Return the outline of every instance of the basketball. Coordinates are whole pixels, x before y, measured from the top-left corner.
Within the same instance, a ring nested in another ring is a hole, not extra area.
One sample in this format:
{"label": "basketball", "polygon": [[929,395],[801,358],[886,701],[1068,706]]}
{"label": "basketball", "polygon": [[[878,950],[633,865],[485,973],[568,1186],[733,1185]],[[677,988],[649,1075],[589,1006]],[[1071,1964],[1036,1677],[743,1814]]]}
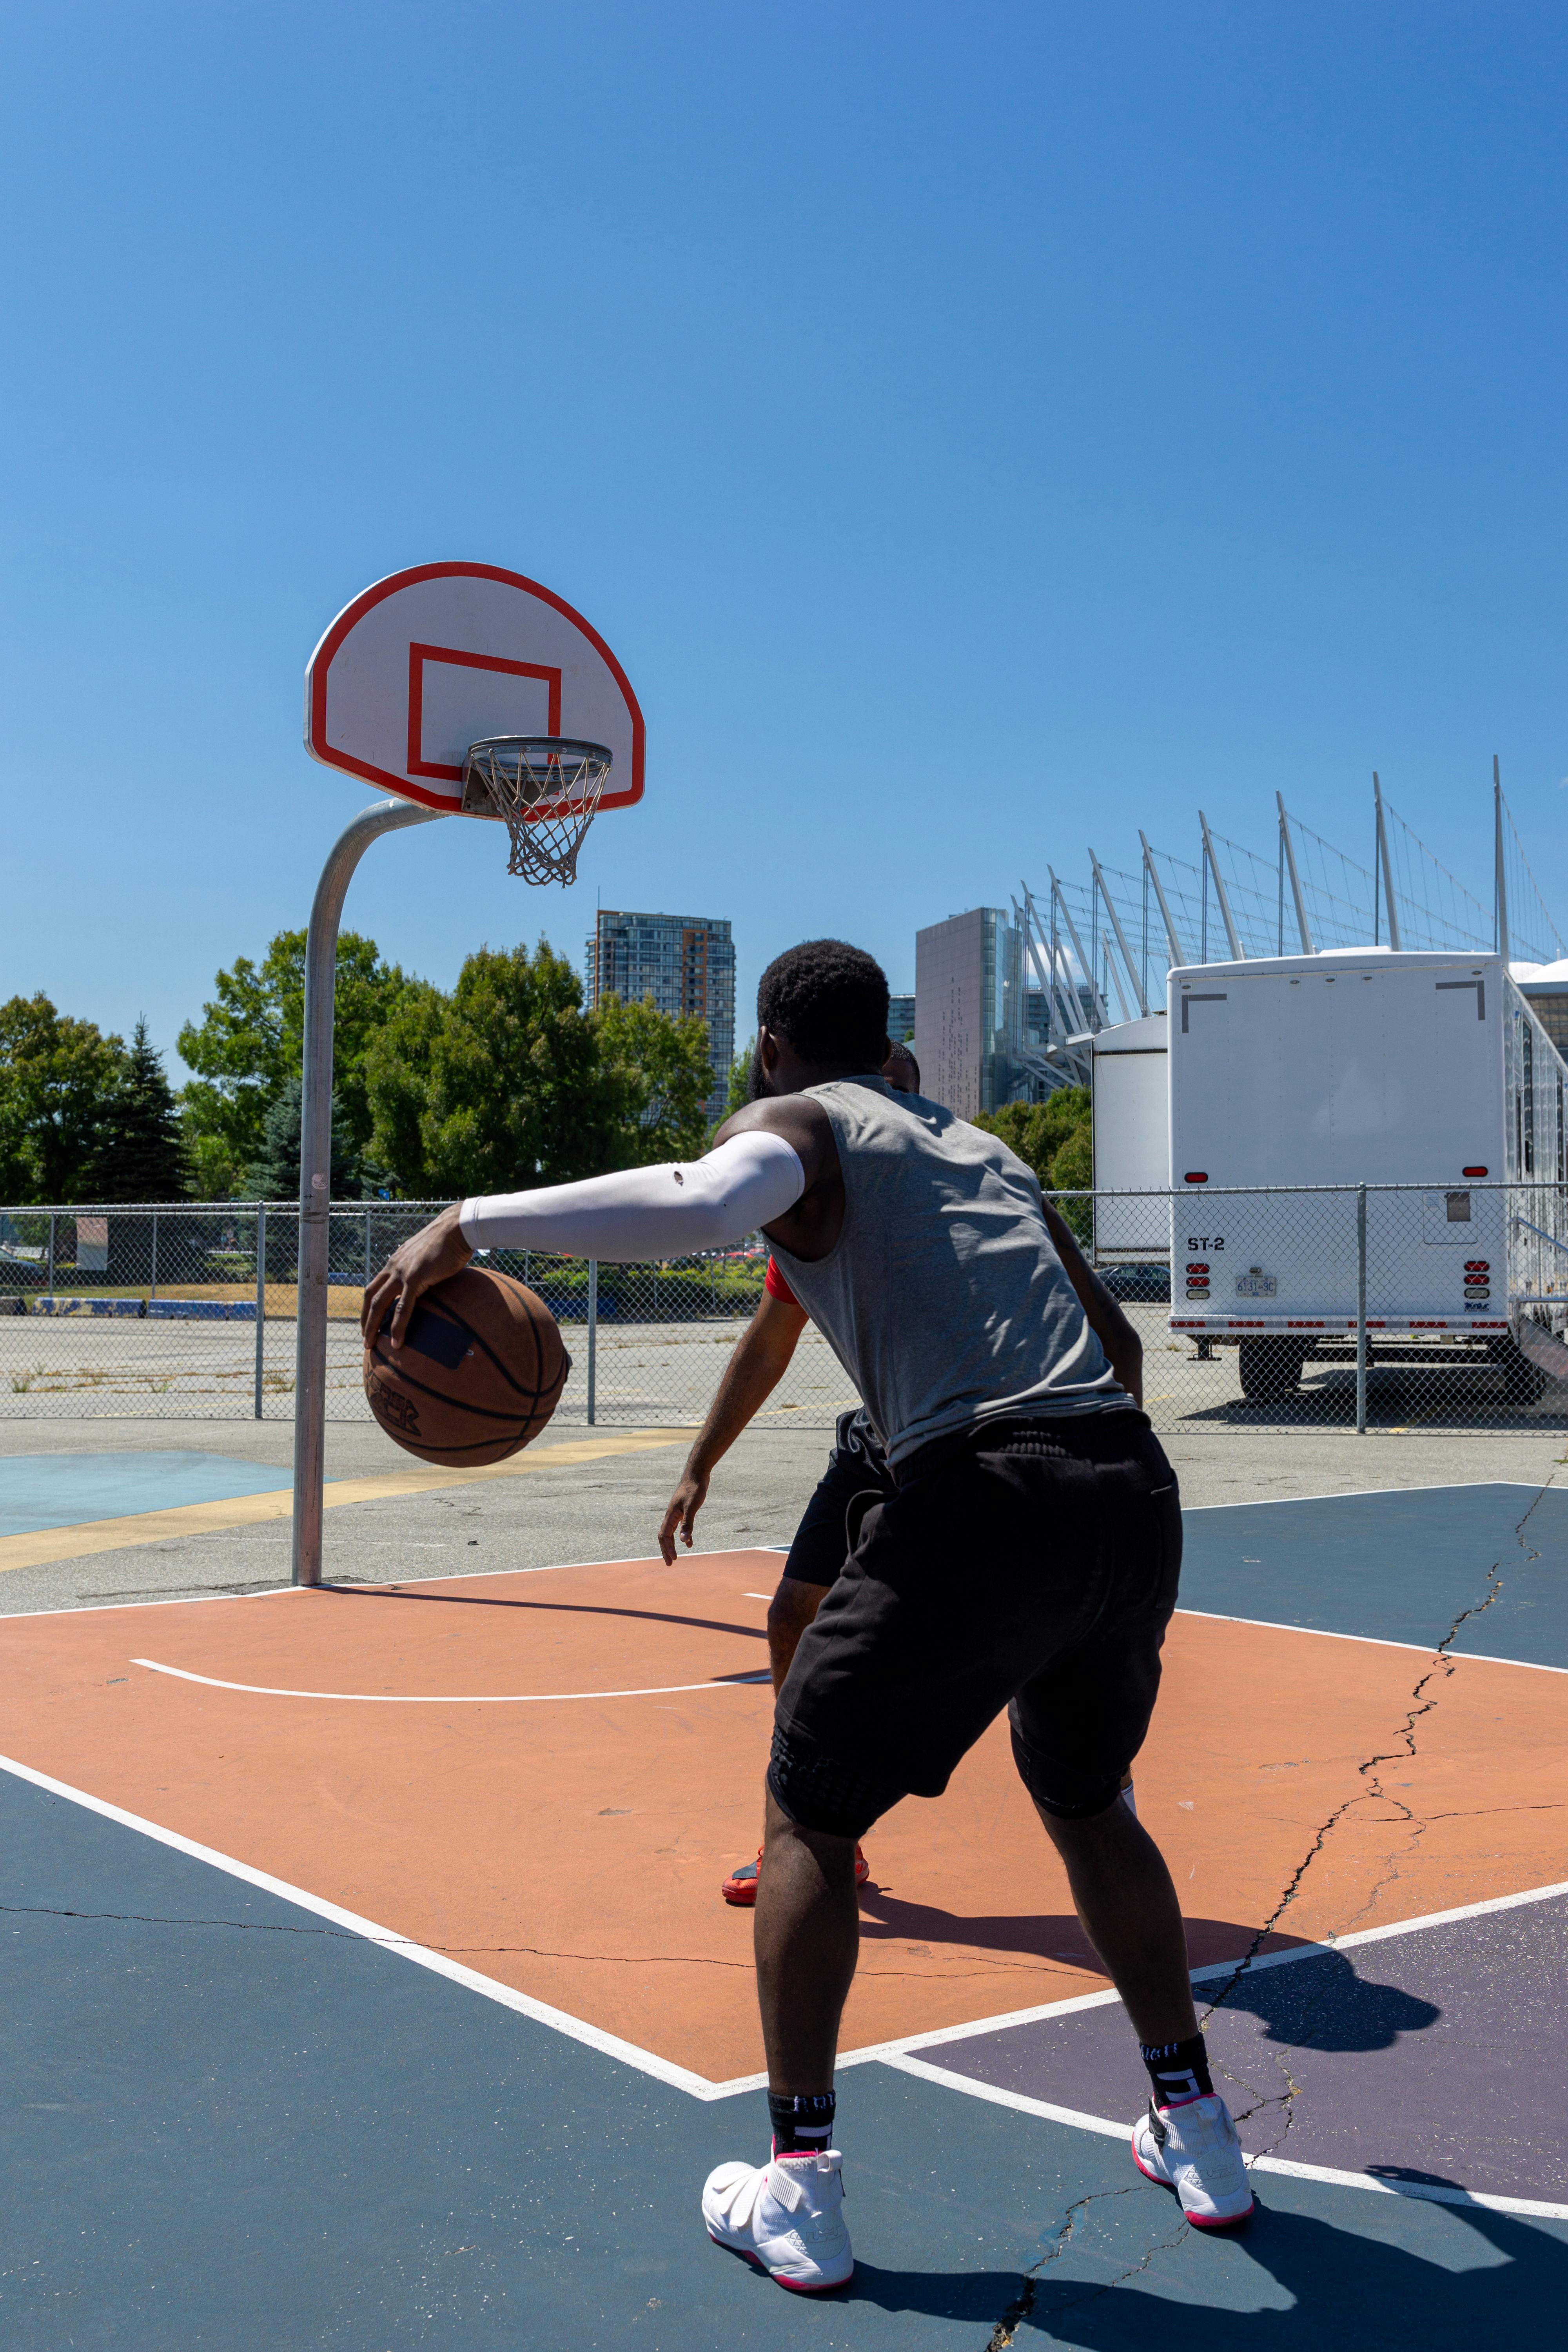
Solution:
{"label": "basketball", "polygon": [[500,1461],[521,1450],[546,1425],[572,1366],[555,1322],[542,1301],[521,1283],[496,1272],[472,1265],[426,1290],[416,1305],[403,1345],[394,1349],[384,1327],[365,1347],[363,1369],[366,1396],[379,1425],[405,1450],[429,1463],[478,1466]]}

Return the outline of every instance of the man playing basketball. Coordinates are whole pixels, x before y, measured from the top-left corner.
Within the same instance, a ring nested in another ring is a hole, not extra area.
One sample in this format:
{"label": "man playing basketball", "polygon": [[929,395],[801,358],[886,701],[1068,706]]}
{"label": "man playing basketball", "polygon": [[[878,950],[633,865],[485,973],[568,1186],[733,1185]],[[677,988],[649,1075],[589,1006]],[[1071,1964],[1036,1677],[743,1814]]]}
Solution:
{"label": "man playing basketball", "polygon": [[[879,1438],[863,1405],[839,1414],[828,1463],[796,1530],[767,1616],[767,1633],[774,1692],[781,1690],[800,1639],[854,1549],[865,1515],[875,1503],[890,1500],[898,1489]],[[677,1537],[689,1549],[697,1514],[706,1498],[713,1471],[784,1377],[808,1318],[770,1255],[762,1301],[732,1355],[661,1522],[658,1541],[667,1566],[677,1564]],[[1142,1348],[1135,1330],[1082,1257],[1069,1229],[1054,1208],[1044,1203],[1047,1225],[1069,1277],[1123,1387],[1141,1401]],[[892,1045],[880,1073],[896,1093],[921,1093],[920,1066],[907,1045]],[[738,1906],[754,1904],[761,1860],[742,1863],[721,1884],[723,1900]],[[854,1860],[857,1884],[868,1879],[868,1865],[858,1843]],[[1121,1798],[1135,1810],[1131,1773],[1124,1775]]]}
{"label": "man playing basketball", "polygon": [[[851,1551],[866,1510],[895,1491],[886,1455],[863,1406],[840,1413],[829,1462],[799,1524],[768,1612],[767,1633],[774,1693],[781,1688],[801,1636]],[[784,1375],[808,1318],[769,1256],[762,1300],[731,1358],[660,1526],[658,1542],[666,1565],[677,1564],[676,1536],[690,1549],[696,1516],[706,1498],[711,1474]],[[907,1045],[889,1044],[880,1076],[898,1092],[919,1093],[919,1065]],[[761,1850],[755,1861],[741,1864],[721,1884],[723,1900],[742,1907],[754,1904]],[[857,1884],[868,1877],[868,1866],[858,1844],[854,1862]],[[753,1066],[752,1099],[762,1093],[759,1070]]]}
{"label": "man playing basketball", "polygon": [[723,2163],[708,2178],[701,2206],[710,2234],[800,2292],[830,2290],[853,2273],[834,2132],[837,2032],[857,1959],[856,1841],[905,1795],[939,1796],[961,1759],[1005,1707],[1018,1770],[1066,1869],[1080,1923],[1125,2004],[1152,2080],[1151,2109],[1133,2129],[1133,2160],[1202,2228],[1241,2221],[1253,2204],[1235,2125],[1214,2090],[1194,2009],[1181,1911],[1164,1861],[1118,1791],[1148,1727],[1178,1580],[1181,1535],[1175,1479],[1144,1417],[1117,1378],[1051,1240],[1035,1177],[1003,1144],[921,1097],[897,1097],[879,1076],[889,1008],[886,980],[871,958],[838,941],[811,941],[774,960],[758,988],[759,1047],[766,1095],[727,1120],[704,1160],[458,1206],[401,1247],[366,1292],[367,1328],[389,1310],[397,1344],[419,1294],[489,1243],[626,1259],[721,1245],[761,1225],[791,1287],[851,1376],[884,1440],[898,1491],[868,1513],[854,1553],[802,1637],[776,1705],[754,1938],[774,2147],[767,2164]]}

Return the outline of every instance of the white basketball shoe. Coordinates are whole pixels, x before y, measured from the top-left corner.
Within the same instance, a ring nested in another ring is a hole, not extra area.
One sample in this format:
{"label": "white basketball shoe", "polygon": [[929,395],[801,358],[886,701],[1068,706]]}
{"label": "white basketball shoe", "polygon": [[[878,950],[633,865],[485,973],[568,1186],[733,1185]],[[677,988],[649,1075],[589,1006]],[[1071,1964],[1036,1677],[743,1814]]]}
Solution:
{"label": "white basketball shoe", "polygon": [[854,2260],[843,2213],[842,2157],[837,2150],[778,2155],[761,2168],[732,2161],[719,2166],[709,2177],[702,2194],[702,2216],[713,2242],[741,2252],[785,2288],[803,2293],[826,2292],[844,2285],[853,2274]]}
{"label": "white basketball shoe", "polygon": [[1245,2220],[1253,2210],[1254,2201],[1237,2127],[1222,2097],[1212,2094],[1166,2108],[1151,2107],[1132,2128],[1131,2151],[1139,2168],[1148,2178],[1174,2190],[1187,2221],[1199,2228],[1226,2228]]}

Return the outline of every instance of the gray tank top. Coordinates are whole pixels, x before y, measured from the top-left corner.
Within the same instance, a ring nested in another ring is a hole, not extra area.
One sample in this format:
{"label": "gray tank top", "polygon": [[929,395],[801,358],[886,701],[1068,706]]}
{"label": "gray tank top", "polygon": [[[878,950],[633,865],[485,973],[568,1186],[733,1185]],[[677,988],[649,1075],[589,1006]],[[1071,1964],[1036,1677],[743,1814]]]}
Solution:
{"label": "gray tank top", "polygon": [[1089,1323],[1047,1234],[1037,1177],[1000,1139],[957,1118],[944,1108],[868,1077],[826,1083],[805,1091],[823,1107],[834,1129],[847,1192],[844,1227],[826,1257],[808,1264],[772,1243],[782,1273],[855,1383],[895,1465],[931,1440],[995,1419],[1079,1414],[1131,1405]]}

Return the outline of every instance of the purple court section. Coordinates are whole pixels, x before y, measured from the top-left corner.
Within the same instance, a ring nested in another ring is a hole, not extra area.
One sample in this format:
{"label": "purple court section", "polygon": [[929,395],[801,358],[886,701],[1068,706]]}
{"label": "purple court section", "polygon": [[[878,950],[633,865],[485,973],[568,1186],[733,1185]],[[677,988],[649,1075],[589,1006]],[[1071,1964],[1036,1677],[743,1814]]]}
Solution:
{"label": "purple court section", "polygon": [[[1390,2179],[1554,2202],[1568,2200],[1568,2146],[1561,2124],[1568,2106],[1568,2037],[1563,2029],[1563,1986],[1568,1983],[1568,1898],[1555,1897],[1336,1952],[1249,1968],[1205,2022],[1216,2081],[1239,2121],[1248,2152]],[[984,2083],[1081,2113],[1131,2120],[1147,2097],[1147,2080],[1120,2004],[925,2047],[926,2061]],[[1226,1985],[1215,1977],[1197,1986],[1200,2011]]]}

